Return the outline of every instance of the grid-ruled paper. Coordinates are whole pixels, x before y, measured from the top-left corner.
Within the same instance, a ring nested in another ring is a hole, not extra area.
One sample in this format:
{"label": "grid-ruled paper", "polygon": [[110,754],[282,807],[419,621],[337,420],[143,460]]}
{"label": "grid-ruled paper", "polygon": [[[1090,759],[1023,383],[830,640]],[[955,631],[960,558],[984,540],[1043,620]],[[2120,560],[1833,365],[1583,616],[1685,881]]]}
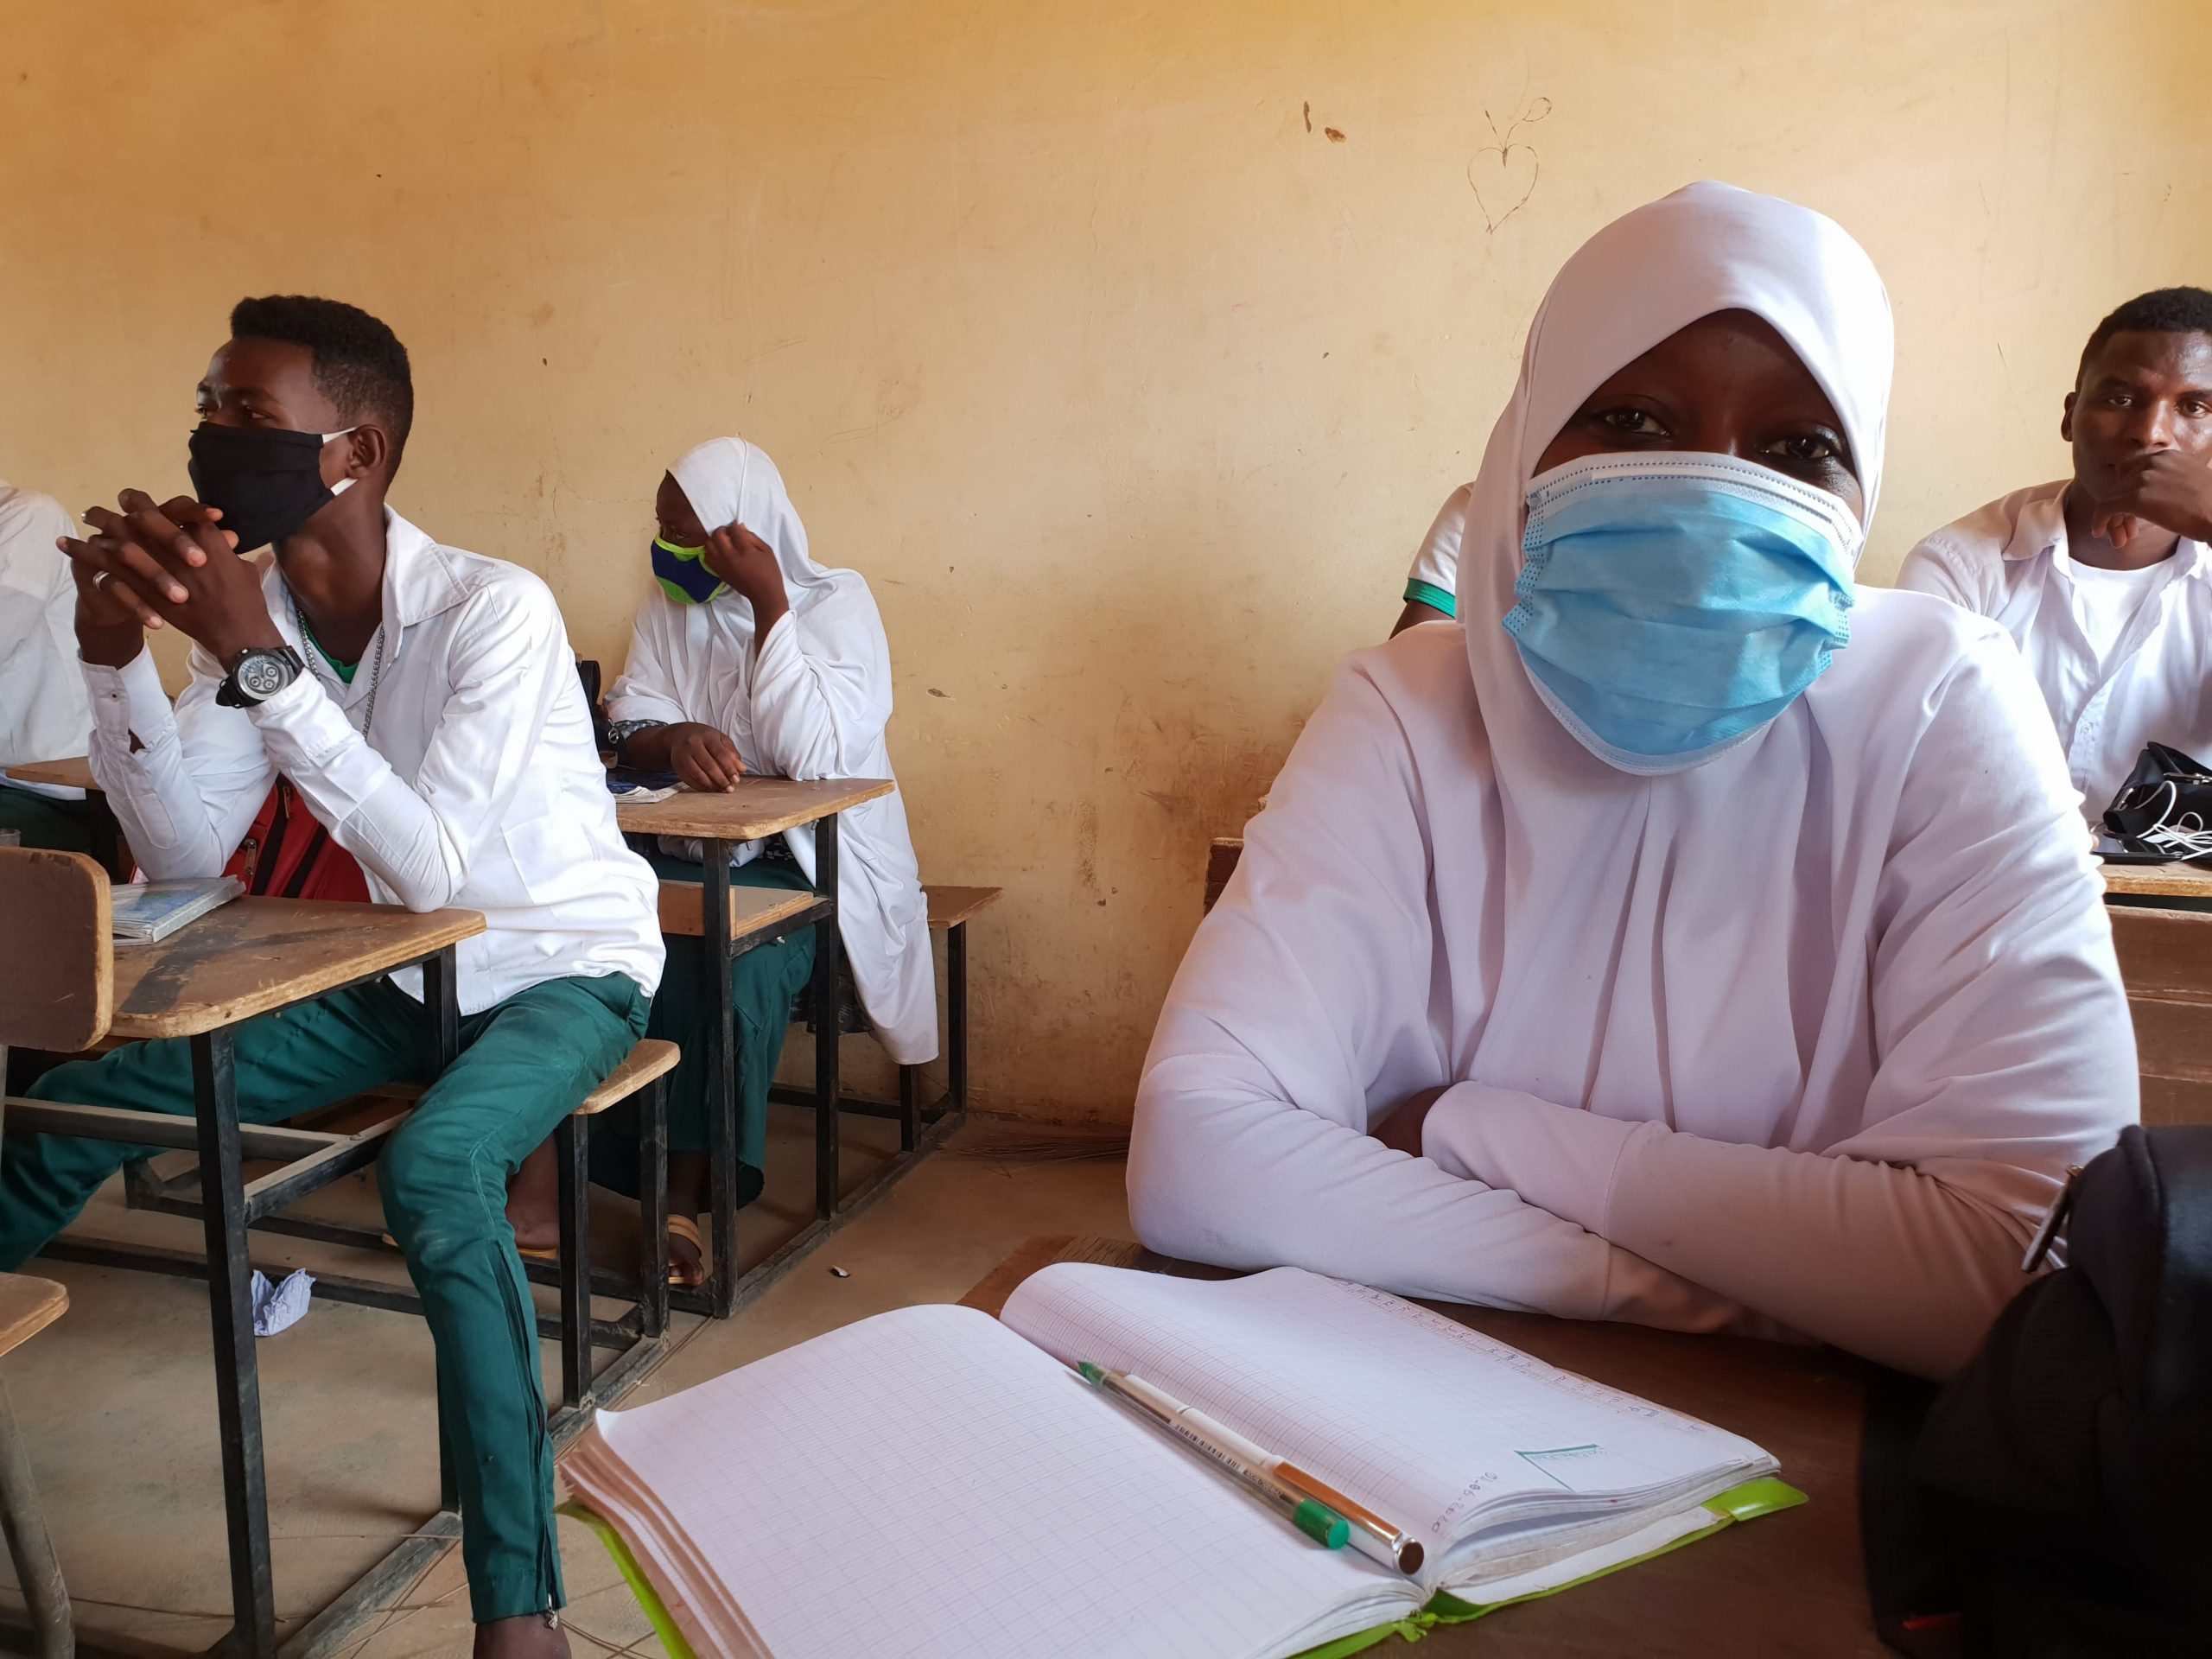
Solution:
{"label": "grid-ruled paper", "polygon": [[1433,1556],[1478,1515],[1546,1510],[1561,1515],[1585,1515],[1614,1499],[1632,1499],[1770,1471],[1773,1460],[1749,1440],[1555,1368],[1392,1295],[1286,1267],[1230,1281],[1198,1281],[1088,1264],[1062,1263],[1042,1269],[1017,1289],[1001,1316],[1009,1326],[1070,1365],[1084,1360],[1137,1373],[1306,1468],[1427,1542]]}
{"label": "grid-ruled paper", "polygon": [[[766,1649],[780,1659],[821,1656],[1002,1656],[1007,1659],[1072,1651],[1152,1659],[1284,1653],[1410,1611],[1413,1593],[1348,1552],[1328,1553],[984,1314],[934,1306],[887,1313],[831,1333],[648,1407],[599,1415],[589,1500],[631,1505],[625,1532],[648,1541],[648,1573],[712,1581],[661,1584],[703,1619],[726,1588]],[[1330,1611],[1364,1598],[1369,1611],[1350,1623]]]}

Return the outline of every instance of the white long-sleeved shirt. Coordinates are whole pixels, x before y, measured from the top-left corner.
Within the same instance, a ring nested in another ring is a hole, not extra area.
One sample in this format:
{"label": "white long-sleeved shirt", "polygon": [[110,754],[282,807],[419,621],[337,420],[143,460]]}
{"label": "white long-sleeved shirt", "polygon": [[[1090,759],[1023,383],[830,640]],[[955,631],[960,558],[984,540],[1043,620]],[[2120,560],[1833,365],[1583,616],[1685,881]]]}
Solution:
{"label": "white long-sleeved shirt", "polygon": [[[893,709],[888,645],[865,583],[855,572],[839,571],[836,583],[810,594],[805,610],[788,610],[755,649],[748,606],[734,593],[697,606],[649,596],[638,611],[625,668],[608,696],[610,719],[707,723],[730,737],[747,772],[804,779],[893,776],[885,735]],[[934,971],[918,866],[901,800],[896,793],[844,811],[839,818],[839,931],[863,1005],[886,1050],[900,1064],[922,1064],[938,1052]],[[804,826],[785,835],[810,879],[814,873],[814,832]]]}
{"label": "white long-sleeved shirt", "polygon": [[2069,555],[2062,480],[2015,492],[1928,536],[1906,556],[1897,585],[1936,595],[1999,623],[2018,644],[2050,711],[2086,817],[2097,823],[2149,742],[2163,742],[2212,764],[2212,549],[2186,538],[2146,577],[2147,589],[2116,639],[2101,650],[2096,596],[2084,590],[2100,572],[2086,576]]}
{"label": "white long-sleeved shirt", "polygon": [[[73,757],[84,752],[92,721],[83,682],[78,672],[74,624],[75,588],[67,557],[55,543],[74,529],[68,512],[54,499],[0,482],[0,766]],[[0,785],[63,798],[82,798],[81,790],[17,784],[0,778]]]}
{"label": "white long-sleeved shirt", "polygon": [[[210,876],[222,871],[280,772],[365,871],[372,899],[422,911],[449,906],[483,912],[487,931],[458,945],[458,1001],[464,1014],[483,1011],[533,985],[562,977],[627,974],[648,995],[658,988],[664,952],[658,925],[658,886],[648,865],[622,843],[562,617],[546,585],[519,567],[441,545],[388,509],[382,632],[346,685],[316,673],[273,560],[262,585],[276,629],[311,667],[283,692],[248,711],[215,702],[226,671],[200,649],[191,653],[191,682],[172,709],[148,652],[119,670],[84,664],[95,718],[89,760],[141,864],[155,880]],[[420,969],[406,969],[393,981],[419,998]]]}
{"label": "white long-sleeved shirt", "polygon": [[[1168,998],[1140,1087],[1128,1179],[1132,1223],[1152,1248],[1227,1266],[1298,1265],[1412,1294],[1697,1330],[1788,1328],[1929,1376],[1954,1370],[2018,1288],[2020,1247],[2068,1166],[2101,1151],[2136,1114],[2134,1044],[2094,875],[2033,687],[1999,631],[1917,595],[1862,594],[1851,645],[1808,695],[1752,741],[1698,769],[1637,782],[1641,810],[1594,843],[1571,811],[1531,829],[1586,872],[1568,907],[1535,915],[1513,902],[1532,856],[1510,828],[1460,628],[1428,626],[1349,658],[1277,780],[1226,894],[1200,929]],[[1389,1149],[1367,1133],[1406,1097],[1442,1084],[1418,1159]],[[1561,741],[1552,762],[1566,779],[1599,765]]]}

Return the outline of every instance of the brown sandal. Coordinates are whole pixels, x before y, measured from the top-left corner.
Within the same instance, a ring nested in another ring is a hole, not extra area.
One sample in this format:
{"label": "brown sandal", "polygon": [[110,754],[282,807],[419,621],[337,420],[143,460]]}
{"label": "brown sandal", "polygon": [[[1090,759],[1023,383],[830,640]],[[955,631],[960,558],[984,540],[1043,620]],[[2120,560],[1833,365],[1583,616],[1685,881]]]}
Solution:
{"label": "brown sandal", "polygon": [[705,1265],[706,1244],[695,1218],[672,1214],[669,1218],[668,1228],[671,1239],[681,1238],[690,1243],[699,1254],[700,1262],[697,1267],[679,1267],[671,1260],[668,1266],[668,1283],[672,1289],[692,1289],[703,1286],[708,1276]]}

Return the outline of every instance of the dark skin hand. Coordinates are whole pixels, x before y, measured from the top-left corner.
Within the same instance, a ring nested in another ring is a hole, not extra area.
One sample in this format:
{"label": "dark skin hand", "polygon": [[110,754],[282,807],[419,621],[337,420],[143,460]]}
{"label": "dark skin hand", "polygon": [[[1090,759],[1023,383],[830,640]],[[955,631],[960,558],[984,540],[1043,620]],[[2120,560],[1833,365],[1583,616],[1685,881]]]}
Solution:
{"label": "dark skin hand", "polygon": [[664,474],[655,497],[658,536],[673,545],[705,548],[706,566],[748,602],[753,614],[756,647],[789,609],[788,595],[773,548],[735,521],[709,533],[701,524],[693,507],[671,475]]}
{"label": "dark skin hand", "polygon": [[[338,408],[314,380],[311,353],[294,344],[240,338],[218,350],[195,397],[200,416],[216,425],[323,432],[355,428],[321,450],[322,476],[327,484],[349,477],[356,482],[276,546],[275,556],[303,617],[319,639],[343,660],[358,660],[379,625],[385,543],[382,504],[393,457],[382,427]],[[79,647],[86,660],[120,668],[138,655],[147,629],[174,626],[226,665],[244,649],[283,644],[260,591],[258,568],[233,554],[234,538],[219,528],[219,512],[184,496],[160,505],[143,491],[124,490],[115,510],[95,507],[84,515],[95,534],[85,540],[60,539],[79,585]]]}
{"label": "dark skin hand", "polygon": [[[748,602],[753,613],[755,651],[789,608],[787,592],[773,549],[739,523],[708,533],[673,477],[664,474],[656,495],[657,534],[673,546],[704,548],[706,566]],[[734,741],[715,728],[698,722],[680,722],[642,731],[626,741],[620,755],[625,763],[643,771],[674,771],[688,789],[726,792],[745,772]]]}
{"label": "dark skin hand", "polygon": [[2064,496],[2069,556],[2096,568],[2143,569],[2170,557],[2182,538],[2212,541],[2212,334],[2133,330],[2114,334],[2084,365],[2077,390],[2066,397],[2061,431],[2074,448],[2075,476]]}
{"label": "dark skin hand", "polygon": [[[1538,474],[1591,454],[1686,451],[1725,454],[1757,463],[1834,493],[1864,522],[1864,498],[1838,413],[1810,372],[1771,326],[1748,312],[1729,311],[1709,315],[1680,330],[1608,378],[1568,418],[1536,461]],[[1421,1156],[1425,1119],[1445,1088],[1441,1085],[1410,1096],[1376,1126],[1372,1135],[1388,1146]]]}

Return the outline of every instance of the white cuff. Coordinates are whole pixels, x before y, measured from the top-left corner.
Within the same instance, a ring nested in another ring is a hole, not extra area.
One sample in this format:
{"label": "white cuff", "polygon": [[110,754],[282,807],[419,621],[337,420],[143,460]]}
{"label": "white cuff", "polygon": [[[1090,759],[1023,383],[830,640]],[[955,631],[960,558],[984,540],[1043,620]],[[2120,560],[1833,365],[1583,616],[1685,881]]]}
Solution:
{"label": "white cuff", "polygon": [[162,683],[151,652],[142,645],[141,651],[121,670],[79,659],[92,708],[95,729],[108,735],[126,738],[136,727],[143,741],[150,731],[157,731],[174,720],[174,710]]}
{"label": "white cuff", "polygon": [[1423,1154],[1451,1173],[1515,1192],[1523,1200],[1602,1236],[1607,1236],[1606,1211],[1615,1172],[1630,1141],[1643,1128],[1664,1127],[1628,1122],[1549,1103],[1518,1091],[1466,1082],[1454,1086],[1437,1100],[1423,1126]]}

